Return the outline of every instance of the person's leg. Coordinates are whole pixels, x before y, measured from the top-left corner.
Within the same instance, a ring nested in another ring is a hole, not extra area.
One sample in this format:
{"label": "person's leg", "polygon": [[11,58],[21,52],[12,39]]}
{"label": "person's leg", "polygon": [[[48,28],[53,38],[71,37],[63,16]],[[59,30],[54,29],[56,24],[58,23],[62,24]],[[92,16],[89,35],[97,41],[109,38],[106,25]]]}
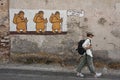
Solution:
{"label": "person's leg", "polygon": [[17,25],[16,29],[18,33],[20,33],[20,29]]}
{"label": "person's leg", "polygon": [[41,28],[41,30],[44,34],[45,31],[45,28]]}
{"label": "person's leg", "polygon": [[20,29],[17,29],[17,33],[20,33]]}
{"label": "person's leg", "polygon": [[39,33],[40,33],[40,28],[36,28],[36,32]]}
{"label": "person's leg", "polygon": [[36,25],[36,32],[39,33],[40,33],[40,27],[37,23]]}
{"label": "person's leg", "polygon": [[87,56],[87,64],[89,69],[92,74],[94,74],[94,77],[99,77],[103,74],[101,73],[97,73],[95,72],[95,68],[93,62],[93,57],[90,57],[88,54]]}
{"label": "person's leg", "polygon": [[52,32],[55,33],[55,32],[56,28],[55,30],[53,26],[52,28]]}
{"label": "person's leg", "polygon": [[60,26],[57,30],[58,30],[58,33],[62,33],[61,32]]}
{"label": "person's leg", "polygon": [[76,71],[80,73],[81,73],[82,68],[85,66],[86,62],[86,55],[85,55],[81,57],[80,62]]}
{"label": "person's leg", "polygon": [[95,70],[93,62],[93,57],[92,57],[88,55],[87,56],[87,65],[89,69],[92,74],[96,74],[95,71]]}
{"label": "person's leg", "polygon": [[27,29],[25,28],[27,27],[23,28],[23,32],[26,33]]}
{"label": "person's leg", "polygon": [[38,33],[40,33],[40,30],[38,29],[35,31]]}

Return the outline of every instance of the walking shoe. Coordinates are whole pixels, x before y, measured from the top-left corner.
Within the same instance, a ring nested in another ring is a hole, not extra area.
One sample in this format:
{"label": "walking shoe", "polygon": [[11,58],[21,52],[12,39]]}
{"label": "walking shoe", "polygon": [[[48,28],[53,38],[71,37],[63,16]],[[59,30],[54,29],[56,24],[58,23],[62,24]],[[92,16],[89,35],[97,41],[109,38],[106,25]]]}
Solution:
{"label": "walking shoe", "polygon": [[83,74],[78,72],[77,74],[78,78],[80,75],[80,77],[84,77],[84,75]]}
{"label": "walking shoe", "polygon": [[101,76],[103,74],[101,73],[96,73],[94,77],[96,77],[96,78]]}

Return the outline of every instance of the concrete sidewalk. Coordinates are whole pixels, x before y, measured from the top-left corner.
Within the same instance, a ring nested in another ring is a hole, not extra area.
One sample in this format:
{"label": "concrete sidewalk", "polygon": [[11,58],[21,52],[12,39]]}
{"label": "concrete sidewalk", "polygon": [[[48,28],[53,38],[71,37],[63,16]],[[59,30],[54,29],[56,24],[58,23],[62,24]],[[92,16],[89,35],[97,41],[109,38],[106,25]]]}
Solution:
{"label": "concrete sidewalk", "polygon": [[[67,72],[72,73],[76,73],[76,68],[74,67],[62,67],[56,64],[47,65],[45,64],[27,64],[29,65],[23,64],[0,64],[0,69],[9,69],[24,70],[30,70],[45,71],[60,72]],[[96,69],[97,72],[102,72],[104,76],[104,74],[107,75],[105,74],[110,75],[120,75],[120,70],[118,70],[108,69],[104,67],[105,68],[100,69]],[[89,71],[87,67],[86,67],[83,69],[83,73],[87,73],[88,75]]]}
{"label": "concrete sidewalk", "polygon": [[118,75],[107,75],[107,74],[100,76],[102,77],[96,78],[92,75],[87,73],[84,78],[78,77],[77,78],[76,74],[71,72],[72,73],[68,72],[58,72],[46,71],[32,70],[28,70],[14,69],[0,69],[0,80],[120,80],[120,76]]}

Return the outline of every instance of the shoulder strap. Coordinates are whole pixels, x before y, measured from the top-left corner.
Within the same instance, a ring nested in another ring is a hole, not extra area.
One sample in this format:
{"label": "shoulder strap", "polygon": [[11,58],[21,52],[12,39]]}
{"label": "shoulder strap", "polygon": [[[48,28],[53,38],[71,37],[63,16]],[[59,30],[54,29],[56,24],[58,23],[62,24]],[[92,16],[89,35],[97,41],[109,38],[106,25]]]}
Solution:
{"label": "shoulder strap", "polygon": [[91,39],[89,39],[90,41],[90,45],[92,45],[92,43]]}
{"label": "shoulder strap", "polygon": [[90,42],[91,44],[91,40],[89,38]]}

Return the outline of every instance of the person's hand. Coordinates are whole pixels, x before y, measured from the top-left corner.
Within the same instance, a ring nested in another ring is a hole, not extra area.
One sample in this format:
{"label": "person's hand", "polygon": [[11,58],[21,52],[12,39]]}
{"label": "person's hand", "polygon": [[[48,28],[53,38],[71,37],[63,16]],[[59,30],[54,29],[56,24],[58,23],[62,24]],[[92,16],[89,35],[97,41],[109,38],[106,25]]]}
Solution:
{"label": "person's hand", "polygon": [[25,18],[25,22],[28,22],[27,18]]}
{"label": "person's hand", "polygon": [[84,48],[87,49],[85,50],[90,49],[93,47],[91,45]]}
{"label": "person's hand", "polygon": [[61,18],[61,22],[63,22],[63,18]]}
{"label": "person's hand", "polygon": [[45,22],[46,24],[48,21],[46,17]]}
{"label": "person's hand", "polygon": [[92,47],[91,44],[88,48],[89,49],[93,48]]}

